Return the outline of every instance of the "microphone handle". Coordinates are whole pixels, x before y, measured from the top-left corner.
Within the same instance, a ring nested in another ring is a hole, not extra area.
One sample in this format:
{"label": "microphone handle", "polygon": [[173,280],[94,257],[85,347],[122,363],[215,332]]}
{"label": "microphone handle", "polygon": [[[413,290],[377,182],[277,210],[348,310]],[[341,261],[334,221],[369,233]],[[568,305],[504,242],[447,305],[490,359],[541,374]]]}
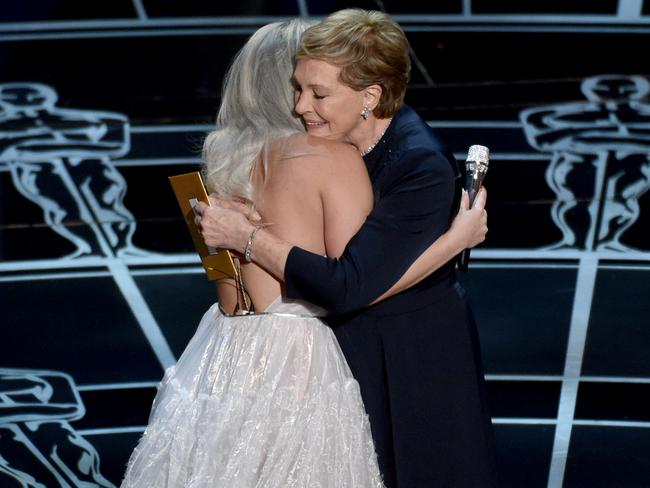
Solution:
{"label": "microphone handle", "polygon": [[[472,178],[470,181],[469,175],[467,179],[466,190],[468,192],[469,200],[469,207],[471,208],[477,194],[481,187],[482,183],[482,178]],[[470,257],[470,249],[464,249],[459,256],[458,263],[458,267],[459,271],[466,272],[468,269],[468,265]]]}
{"label": "microphone handle", "polygon": [[470,249],[464,249],[461,253],[458,260],[458,267],[459,271],[464,272],[468,271],[468,266],[470,255]]}

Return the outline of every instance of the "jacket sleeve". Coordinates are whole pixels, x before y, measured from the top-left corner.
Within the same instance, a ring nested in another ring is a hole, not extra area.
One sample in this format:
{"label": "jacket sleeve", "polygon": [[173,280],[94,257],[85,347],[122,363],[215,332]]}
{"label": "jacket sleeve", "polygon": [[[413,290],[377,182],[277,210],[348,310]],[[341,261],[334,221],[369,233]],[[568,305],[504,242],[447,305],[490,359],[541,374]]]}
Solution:
{"label": "jacket sleeve", "polygon": [[296,247],[292,248],[288,257],[285,269],[286,294],[288,298],[306,300],[337,314],[350,312],[366,306],[396,283],[416,258],[448,228],[455,194],[455,172],[449,161],[439,153],[424,149],[408,151],[408,161],[400,161],[389,169],[390,183],[383,188],[383,194],[359,231],[350,241],[340,258],[334,259],[317,255]]}

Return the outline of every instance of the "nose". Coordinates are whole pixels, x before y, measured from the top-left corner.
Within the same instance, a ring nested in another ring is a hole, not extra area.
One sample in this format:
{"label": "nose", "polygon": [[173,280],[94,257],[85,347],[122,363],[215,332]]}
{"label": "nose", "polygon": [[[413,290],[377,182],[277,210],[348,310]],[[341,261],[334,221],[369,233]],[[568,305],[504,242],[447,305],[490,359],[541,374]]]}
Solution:
{"label": "nose", "polygon": [[308,96],[303,92],[296,90],[295,95],[295,112],[299,115],[303,115],[309,111],[310,105],[308,101]]}

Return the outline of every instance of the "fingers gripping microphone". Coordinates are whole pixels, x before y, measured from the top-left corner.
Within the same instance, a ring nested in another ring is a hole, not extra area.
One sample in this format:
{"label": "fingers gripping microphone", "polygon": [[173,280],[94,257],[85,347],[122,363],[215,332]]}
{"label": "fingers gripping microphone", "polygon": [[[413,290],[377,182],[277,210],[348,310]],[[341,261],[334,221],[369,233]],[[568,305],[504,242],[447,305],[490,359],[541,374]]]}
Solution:
{"label": "fingers gripping microphone", "polygon": [[[469,149],[466,164],[466,174],[465,189],[468,193],[470,208],[472,207],[474,200],[482,185],[488,169],[489,161],[489,148],[479,145],[472,145]],[[458,266],[460,271],[467,271],[470,253],[470,249],[466,249],[461,252],[459,259]]]}

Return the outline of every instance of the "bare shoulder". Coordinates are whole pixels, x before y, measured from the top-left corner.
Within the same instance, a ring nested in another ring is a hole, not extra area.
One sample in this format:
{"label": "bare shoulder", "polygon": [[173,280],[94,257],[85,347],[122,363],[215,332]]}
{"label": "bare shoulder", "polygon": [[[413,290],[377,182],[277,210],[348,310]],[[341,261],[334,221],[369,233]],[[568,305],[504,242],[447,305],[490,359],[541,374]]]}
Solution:
{"label": "bare shoulder", "polygon": [[308,171],[312,173],[325,174],[334,172],[352,175],[366,172],[365,165],[358,151],[350,144],[330,140],[305,134],[295,134],[275,143],[273,149],[276,156],[275,160],[281,165],[291,166],[293,171],[300,170]]}
{"label": "bare shoulder", "polygon": [[364,163],[357,149],[350,144],[307,135],[304,142],[310,147],[312,147],[327,157],[333,157],[332,160],[333,164],[356,163]]}

